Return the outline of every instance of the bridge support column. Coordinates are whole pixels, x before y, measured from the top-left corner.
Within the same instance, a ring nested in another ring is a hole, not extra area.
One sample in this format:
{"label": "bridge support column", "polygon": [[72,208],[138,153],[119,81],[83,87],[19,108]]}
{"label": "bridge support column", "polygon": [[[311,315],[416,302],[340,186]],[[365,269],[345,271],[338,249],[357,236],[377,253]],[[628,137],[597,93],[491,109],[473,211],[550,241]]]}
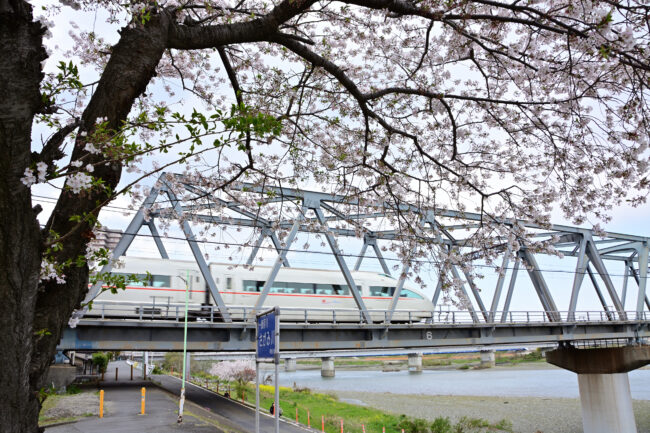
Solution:
{"label": "bridge support column", "polygon": [[571,347],[562,347],[546,353],[547,362],[577,373],[581,402],[584,433],[637,433],[627,372],[650,363],[650,346],[626,346],[628,347],[591,349],[578,349]]}
{"label": "bridge support column", "polygon": [[410,373],[421,373],[422,371],[422,357],[423,357],[421,353],[411,353],[409,354],[408,355],[408,369]]}
{"label": "bridge support column", "polygon": [[321,375],[323,377],[335,377],[334,357],[324,357],[320,359],[322,359]]}
{"label": "bridge support column", "polygon": [[495,359],[495,351],[492,349],[489,349],[485,350],[481,350],[480,353],[480,368],[490,368],[495,367],[496,364]]}
{"label": "bridge support column", "polygon": [[286,373],[287,372],[292,372],[296,371],[297,367],[297,362],[296,358],[286,358],[284,361],[284,365]]}

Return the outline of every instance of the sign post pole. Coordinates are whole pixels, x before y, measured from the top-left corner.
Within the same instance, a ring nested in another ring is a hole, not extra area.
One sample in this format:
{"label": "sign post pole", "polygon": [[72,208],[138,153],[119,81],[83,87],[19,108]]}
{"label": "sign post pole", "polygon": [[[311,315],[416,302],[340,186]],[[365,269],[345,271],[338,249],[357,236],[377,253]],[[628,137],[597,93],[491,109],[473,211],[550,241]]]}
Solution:
{"label": "sign post pole", "polygon": [[[260,433],[260,417],[259,419],[260,414],[259,409],[260,411],[260,394],[259,387],[260,383],[259,360],[258,361],[259,354],[257,344],[256,347],[256,356],[255,360],[256,368],[256,399],[255,422],[255,433]],[[258,326],[256,326],[256,341],[258,341]]]}
{"label": "sign post pole", "polygon": [[279,402],[278,366],[280,357],[279,354],[279,318],[280,310],[277,306],[272,309],[262,313],[257,314],[256,319],[256,402],[255,429],[255,433],[259,433],[260,426],[259,415],[260,398],[259,394],[260,372],[260,361],[263,360],[275,362],[275,393],[274,404],[275,432],[279,433],[279,413],[280,409]]}
{"label": "sign post pole", "polygon": [[279,338],[280,340],[279,329],[280,324],[279,321],[279,308],[277,305],[275,308],[275,333],[274,337],[275,343],[275,354],[274,358],[275,368],[275,380],[274,378],[275,386],[275,408],[274,412],[275,420],[275,433],[279,433],[279,418],[281,409],[279,399],[279,366],[280,356],[279,349],[280,345]]}

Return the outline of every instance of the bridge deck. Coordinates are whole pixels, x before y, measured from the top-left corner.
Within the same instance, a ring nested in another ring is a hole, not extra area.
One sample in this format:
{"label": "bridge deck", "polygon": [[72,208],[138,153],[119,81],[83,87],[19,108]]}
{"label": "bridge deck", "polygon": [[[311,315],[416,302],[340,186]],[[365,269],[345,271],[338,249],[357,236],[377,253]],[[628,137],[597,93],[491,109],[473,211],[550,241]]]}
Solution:
{"label": "bridge deck", "polygon": [[[581,321],[501,323],[430,323],[393,324],[333,323],[281,323],[280,351],[312,351],[358,349],[423,349],[437,347],[539,343],[553,343],[569,341],[621,339],[637,340],[650,338],[650,321],[645,318],[641,320],[601,320],[598,316],[597,320]],[[123,350],[178,351],[183,349],[183,322],[170,320],[104,319],[83,318],[75,328],[66,328],[59,346],[60,350]],[[255,326],[249,322],[216,323],[195,321],[188,323],[188,350],[193,352],[208,351],[238,352],[255,350]]]}

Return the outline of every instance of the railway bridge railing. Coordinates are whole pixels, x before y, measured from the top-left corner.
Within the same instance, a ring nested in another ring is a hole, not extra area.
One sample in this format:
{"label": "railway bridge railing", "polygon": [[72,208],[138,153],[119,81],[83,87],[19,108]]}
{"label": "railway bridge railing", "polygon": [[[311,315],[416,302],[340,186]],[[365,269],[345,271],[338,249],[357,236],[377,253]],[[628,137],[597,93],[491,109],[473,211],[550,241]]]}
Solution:
{"label": "railway bridge railing", "polygon": [[[594,311],[497,311],[492,322],[485,322],[484,324],[496,323],[504,325],[511,324],[534,324],[557,323],[562,324],[593,323],[650,323],[650,312],[623,311],[625,312],[593,310]],[[95,301],[92,310],[85,315],[89,318],[134,320],[141,321],[185,321],[185,303],[166,303],[121,301]],[[368,313],[373,320],[372,324],[384,324],[397,323],[410,324],[453,325],[482,324],[476,320],[476,312],[457,310],[445,310],[423,311],[408,309],[385,310],[369,309]],[[310,324],[365,323],[365,319],[358,309],[350,308],[314,308],[282,307],[282,322]],[[192,305],[188,311],[188,320],[200,323],[220,323],[224,321],[220,308],[213,305]],[[248,322],[254,315],[256,310],[254,306],[227,306],[228,316],[235,322]]]}
{"label": "railway bridge railing", "polygon": [[[550,320],[546,311],[508,311],[504,322],[499,320],[492,323],[476,322],[469,311],[438,311],[420,312],[405,310],[393,311],[393,321],[386,322],[387,312],[382,310],[369,310],[370,317],[378,319],[370,324],[354,309],[317,310],[313,309],[281,308],[280,351],[389,350],[393,349],[420,350],[443,347],[542,344],[555,344],[610,340],[624,341],[628,344],[646,344],[650,338],[650,315],[646,312],[639,318],[634,311],[618,316],[599,311],[570,312],[557,312],[553,317],[561,320]],[[91,311],[72,328],[65,329],[59,350],[122,350],[183,351],[184,305],[171,304],[164,310],[157,310],[161,305],[142,303],[120,303],[98,302]],[[187,335],[188,352],[250,352],[255,350],[255,324],[245,319],[253,307],[229,307],[231,321],[225,322],[220,316],[218,307],[209,307],[190,318],[188,314]]]}

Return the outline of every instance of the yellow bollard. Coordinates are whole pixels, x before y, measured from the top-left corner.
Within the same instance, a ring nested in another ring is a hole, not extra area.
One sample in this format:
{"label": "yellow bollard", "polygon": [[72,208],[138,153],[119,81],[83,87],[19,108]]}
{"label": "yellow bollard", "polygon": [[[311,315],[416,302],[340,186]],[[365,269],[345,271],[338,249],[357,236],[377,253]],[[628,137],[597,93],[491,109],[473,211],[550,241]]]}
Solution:
{"label": "yellow bollard", "polygon": [[100,394],[99,409],[99,418],[103,418],[103,414],[104,396],[104,390],[100,390]]}
{"label": "yellow bollard", "polygon": [[141,415],[145,415],[145,399],[146,391],[145,387],[142,387],[141,390]]}

